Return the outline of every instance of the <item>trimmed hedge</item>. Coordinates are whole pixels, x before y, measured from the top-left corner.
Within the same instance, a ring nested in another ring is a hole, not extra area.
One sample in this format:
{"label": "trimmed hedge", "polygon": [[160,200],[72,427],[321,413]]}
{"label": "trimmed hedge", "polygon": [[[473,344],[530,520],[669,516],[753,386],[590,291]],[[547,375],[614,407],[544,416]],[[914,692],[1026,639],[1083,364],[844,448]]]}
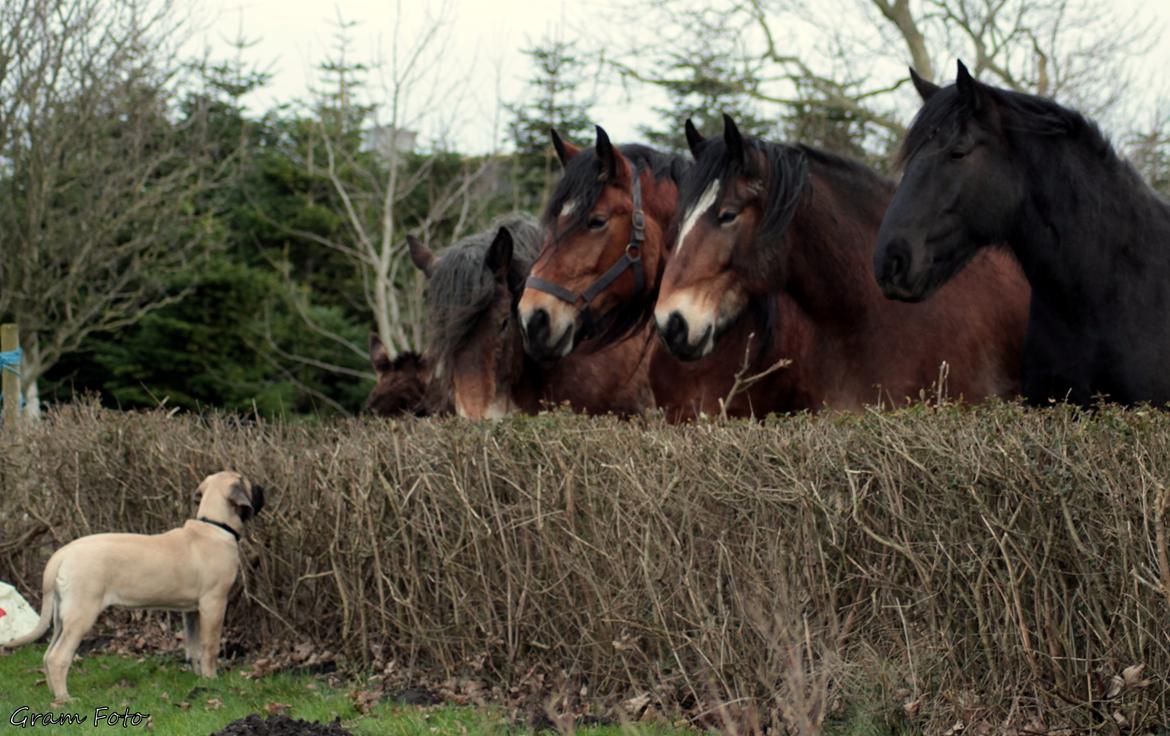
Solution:
{"label": "trimmed hedge", "polygon": [[709,724],[751,730],[782,723],[788,733],[811,733],[858,717],[910,732],[940,733],[961,721],[968,733],[1119,731],[1145,733],[1170,721],[1169,571],[1164,530],[1170,474],[1170,413],[1105,409],[1086,414],[1062,406],[1038,412],[1004,404],[772,419],[766,423],[703,423],[682,427],[554,414],[478,426],[457,420],[345,421],[323,424],[280,424],[211,416],[117,413],[85,403],[63,407],[0,444],[0,574],[38,602],[40,569],[53,549],[80,535],[110,530],[154,532],[172,528],[193,513],[192,493],[203,476],[222,468],[237,468],[267,486],[270,504],[246,535],[244,588],[227,613],[234,632],[250,648],[304,639],[342,654],[353,668],[401,668],[430,677],[471,677],[501,691],[539,676],[578,700],[692,715]]}

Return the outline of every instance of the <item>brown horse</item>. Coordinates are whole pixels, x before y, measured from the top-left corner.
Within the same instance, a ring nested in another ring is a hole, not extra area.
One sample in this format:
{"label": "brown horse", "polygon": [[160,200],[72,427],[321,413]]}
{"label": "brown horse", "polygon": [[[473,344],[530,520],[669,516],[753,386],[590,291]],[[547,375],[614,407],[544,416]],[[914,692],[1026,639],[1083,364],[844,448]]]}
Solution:
{"label": "brown horse", "polygon": [[544,406],[567,403],[572,409],[592,413],[637,414],[653,401],[645,377],[613,370],[615,351],[605,351],[561,361],[549,367],[541,364],[524,354],[516,306],[541,239],[541,228],[533,218],[512,214],[485,231],[462,240],[436,256],[414,237],[408,238],[412,260],[429,278],[427,293],[426,361],[433,371],[428,393],[429,407],[452,406],[460,416],[473,419],[498,418],[516,412],[535,413]]}
{"label": "brown horse", "polygon": [[688,121],[687,138],[696,162],[681,186],[677,245],[664,274],[654,316],[661,337],[674,354],[689,361],[719,354],[729,363],[738,364],[746,353],[746,332],[756,333],[748,372],[762,370],[783,357],[793,364],[770,375],[752,408],[758,412],[860,407],[877,402],[897,404],[920,397],[944,376],[947,396],[973,401],[1018,391],[1021,345],[1026,324],[1030,292],[1017,263],[1003,250],[987,251],[930,300],[917,306],[885,300],[872,277],[872,247],[894,185],[861,165],[809,147],[772,144],[743,136],[726,115],[724,137],[705,141]]}
{"label": "brown horse", "polygon": [[[595,147],[580,149],[552,132],[553,144],[565,169],[545,214],[545,242],[520,303],[520,315],[525,324],[525,345],[530,354],[545,358],[567,354],[579,343],[581,350],[594,350],[615,344],[632,345],[649,353],[649,377],[656,404],[672,422],[721,411],[743,365],[720,355],[685,363],[671,355],[657,339],[650,342],[654,304],[673,241],[671,224],[675,214],[680,184],[691,165],[688,159],[636,144],[613,146],[604,130],[598,126]],[[770,384],[761,382],[732,398],[726,409],[730,415],[749,416],[769,395]],[[749,314],[736,325],[745,344],[757,321],[767,319],[767,314]],[[634,247],[640,259],[641,275],[624,258]],[[644,223],[640,237],[634,227],[636,211],[642,211]],[[729,345],[737,338],[728,335]]]}
{"label": "brown horse", "polygon": [[385,417],[408,416],[425,416],[429,414],[424,400],[428,376],[422,356],[415,352],[404,352],[391,360],[385,346],[376,333],[371,333],[369,340],[369,352],[371,361],[376,373],[376,384],[368,396],[363,408],[364,413]]}

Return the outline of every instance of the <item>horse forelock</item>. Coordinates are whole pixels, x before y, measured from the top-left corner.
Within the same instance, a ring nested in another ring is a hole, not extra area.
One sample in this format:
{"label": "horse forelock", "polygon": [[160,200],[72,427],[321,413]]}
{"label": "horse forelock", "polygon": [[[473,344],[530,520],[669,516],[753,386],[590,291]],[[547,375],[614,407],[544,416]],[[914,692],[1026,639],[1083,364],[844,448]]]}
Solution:
{"label": "horse forelock", "polygon": [[681,223],[678,240],[685,236],[681,231],[691,219],[699,217],[706,208],[699,209],[715,190],[714,202],[720,201],[726,194],[727,188],[740,178],[745,179],[759,191],[762,214],[753,236],[753,246],[748,253],[739,254],[741,259],[746,258],[751,264],[740,264],[745,272],[762,273],[761,268],[773,266],[771,260],[788,256],[783,250],[772,246],[783,237],[804,194],[809,188],[808,162],[803,147],[771,143],[745,136],[743,140],[745,154],[743,160],[730,156],[723,138],[712,138],[703,143],[698,158],[680,190],[676,221]]}
{"label": "horse forelock", "polygon": [[[570,159],[550,198],[541,220],[553,235],[552,242],[555,247],[567,234],[585,227],[592,209],[601,197],[608,182],[602,175],[602,165],[593,147],[581,151]],[[625,144],[615,149],[640,172],[649,171],[655,181],[669,179],[676,184],[681,181],[690,165],[683,156],[658,150],[642,144]]]}

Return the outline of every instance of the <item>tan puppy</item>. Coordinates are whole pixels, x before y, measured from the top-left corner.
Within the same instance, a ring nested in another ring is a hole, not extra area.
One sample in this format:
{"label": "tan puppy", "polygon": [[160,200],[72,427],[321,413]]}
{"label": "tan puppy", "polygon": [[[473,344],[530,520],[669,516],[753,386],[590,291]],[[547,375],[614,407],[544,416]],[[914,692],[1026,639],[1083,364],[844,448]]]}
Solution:
{"label": "tan puppy", "polygon": [[112,606],[183,611],[186,634],[186,654],[196,673],[214,678],[228,594],[239,572],[238,538],[245,522],[263,509],[264,491],[235,472],[223,471],[205,478],[196,493],[197,519],[187,521],[182,527],[157,535],[107,533],[79,538],[56,552],[47,563],[43,577],[43,598],[38,626],[26,636],[0,646],[18,647],[39,639],[53,623],[54,632],[44,657],[47,681],[56,700],[69,700],[66,679],[75,651],[104,608]]}

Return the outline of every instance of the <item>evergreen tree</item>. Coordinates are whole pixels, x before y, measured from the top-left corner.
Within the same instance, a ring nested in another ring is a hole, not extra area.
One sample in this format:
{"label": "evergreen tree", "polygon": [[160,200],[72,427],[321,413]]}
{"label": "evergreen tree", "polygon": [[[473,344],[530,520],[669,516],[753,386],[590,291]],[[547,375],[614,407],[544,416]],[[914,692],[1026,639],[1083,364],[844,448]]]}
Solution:
{"label": "evergreen tree", "polygon": [[664,76],[645,79],[661,88],[668,98],[668,106],[653,108],[661,121],[661,127],[642,126],[641,130],[648,144],[670,150],[685,151],[684,123],[689,117],[702,133],[709,136],[722,132],[722,114],[730,114],[744,134],[759,137],[776,137],[777,122],[761,115],[752,97],[759,94],[759,64],[742,54],[737,29],[725,25],[726,15],[710,11],[702,11],[683,17],[680,35],[687,39],[685,43],[674,44],[657,66],[665,70]]}
{"label": "evergreen tree", "polygon": [[797,82],[797,101],[785,106],[783,113],[781,140],[802,143],[865,163],[881,171],[887,169],[890,156],[872,152],[892,150],[896,142],[888,139],[884,144],[877,141],[867,140],[868,121],[851,109],[814,98],[815,94],[807,85]]}
{"label": "evergreen tree", "polygon": [[574,44],[547,35],[540,43],[523,51],[534,67],[535,75],[527,82],[528,100],[505,106],[512,117],[508,128],[516,153],[513,160],[513,208],[519,210],[542,211],[559,175],[559,166],[550,142],[549,129],[554,128],[566,139],[582,146],[593,139],[593,126],[589,112],[593,100],[581,96],[580,88],[584,80],[585,65]]}

